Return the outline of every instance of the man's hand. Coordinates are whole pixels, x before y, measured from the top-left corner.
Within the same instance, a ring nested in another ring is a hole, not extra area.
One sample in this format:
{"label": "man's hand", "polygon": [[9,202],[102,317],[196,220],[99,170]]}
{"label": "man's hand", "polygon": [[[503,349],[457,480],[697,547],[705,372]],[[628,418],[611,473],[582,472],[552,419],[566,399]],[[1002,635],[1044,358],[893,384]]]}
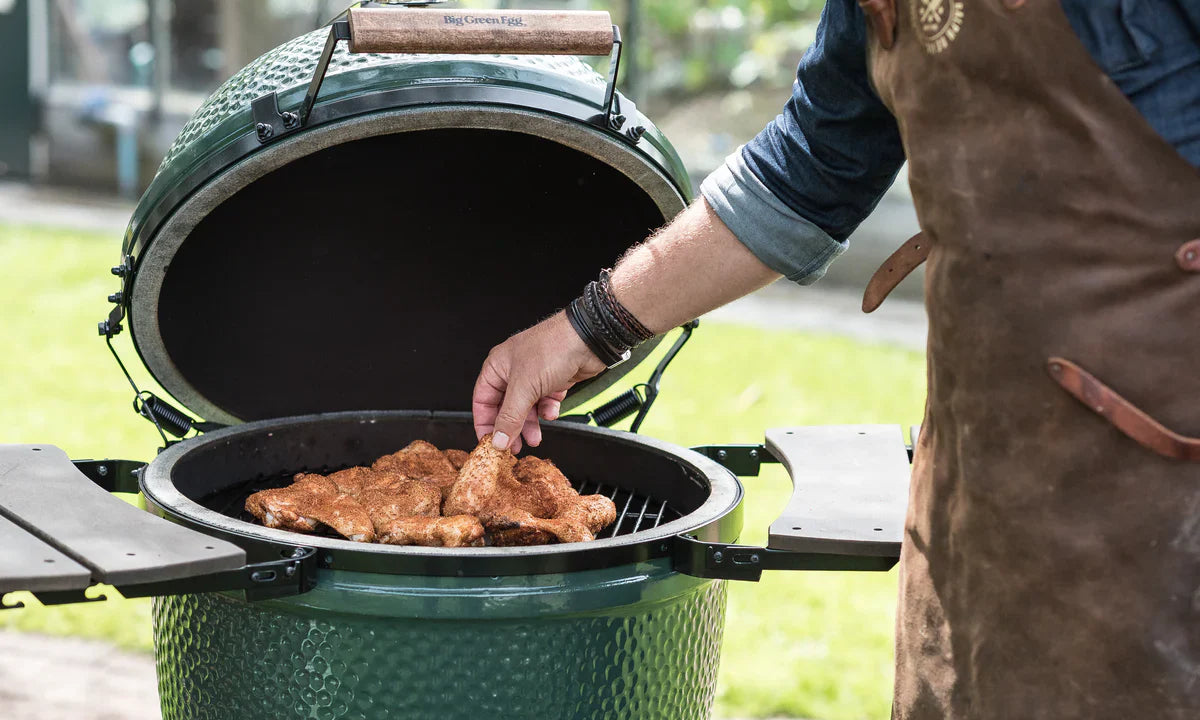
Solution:
{"label": "man's hand", "polygon": [[587,347],[573,329],[562,311],[542,322],[513,336],[490,351],[474,387],[472,407],[477,438],[494,431],[493,445],[516,452],[522,447],[522,439],[531,446],[538,446],[542,440],[539,419],[553,420],[558,417],[561,402],[570,386],[603,372],[605,365]]}
{"label": "man's hand", "polygon": [[[763,263],[738,241],[707,203],[699,200],[646,242],[628,251],[613,270],[612,285],[616,299],[652,332],[660,333],[775,281],[781,276]],[[475,386],[472,407],[478,437],[495,430],[494,445],[519,451],[522,435],[530,446],[541,443],[539,419],[554,420],[567,390],[574,384],[599,374],[605,366],[580,339],[562,311],[541,323],[514,336],[491,350]]]}

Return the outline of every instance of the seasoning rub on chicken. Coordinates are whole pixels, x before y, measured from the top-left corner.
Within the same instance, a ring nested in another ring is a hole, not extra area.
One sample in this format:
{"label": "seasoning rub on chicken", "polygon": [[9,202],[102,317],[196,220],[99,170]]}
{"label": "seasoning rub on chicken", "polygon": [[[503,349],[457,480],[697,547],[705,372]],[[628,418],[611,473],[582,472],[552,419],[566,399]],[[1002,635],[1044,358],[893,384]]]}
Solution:
{"label": "seasoning rub on chicken", "polygon": [[302,532],[314,532],[323,526],[353,541],[391,544],[459,547],[483,544],[484,529],[475,517],[441,517],[442,490],[438,484],[446,480],[429,473],[428,443],[418,442],[381,460],[394,459],[381,468],[352,467],[326,476],[303,473],[296,475],[292,486],[256,492],[246,499],[245,509],[269,527]]}
{"label": "seasoning rub on chicken", "polygon": [[246,498],[245,509],[268,527],[309,533],[327,528],[353,541],[409,545],[460,547],[484,545],[522,545],[589,541],[616,519],[614,502],[601,495],[580,496],[551,461],[529,456],[518,461],[510,452],[492,447],[490,434],[470,453],[460,450],[442,451],[426,441],[414,441],[400,451],[380,457],[369,467],[353,467],[326,475],[299,473],[289,487],[260,491]]}
{"label": "seasoning rub on chicken", "polygon": [[484,437],[466,461],[445,502],[444,512],[470,514],[478,517],[496,544],[516,545],[543,544],[552,538],[562,542],[583,542],[593,540],[596,532],[611,524],[616,518],[615,504],[608,498],[600,495],[580,496],[551,461],[529,456],[518,462],[510,452],[494,448],[489,435]]}

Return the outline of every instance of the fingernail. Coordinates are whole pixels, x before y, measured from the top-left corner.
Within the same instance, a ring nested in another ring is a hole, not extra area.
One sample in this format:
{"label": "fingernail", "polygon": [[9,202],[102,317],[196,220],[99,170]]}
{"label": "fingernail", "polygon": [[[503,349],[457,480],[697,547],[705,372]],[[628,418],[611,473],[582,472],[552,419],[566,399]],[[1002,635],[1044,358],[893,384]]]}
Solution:
{"label": "fingernail", "polygon": [[498,449],[507,449],[510,443],[510,437],[506,434],[502,432],[495,432],[493,435],[493,446]]}

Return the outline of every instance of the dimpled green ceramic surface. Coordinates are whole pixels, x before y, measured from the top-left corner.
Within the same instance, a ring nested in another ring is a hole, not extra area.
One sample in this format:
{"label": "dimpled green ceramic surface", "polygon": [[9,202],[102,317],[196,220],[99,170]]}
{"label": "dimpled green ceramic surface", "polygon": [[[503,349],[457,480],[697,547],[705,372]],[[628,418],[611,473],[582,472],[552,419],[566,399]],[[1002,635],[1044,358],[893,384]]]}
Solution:
{"label": "dimpled green ceramic surface", "polygon": [[598,571],[526,578],[427,579],[411,576],[359,575],[351,582],[325,582],[311,595],[254,604],[220,593],[156,598],[153,616],[163,720],[253,718],[317,718],[478,720],[482,717],[599,720],[629,719],[698,720],[711,715],[727,597],[724,583],[681,576],[659,562]]}

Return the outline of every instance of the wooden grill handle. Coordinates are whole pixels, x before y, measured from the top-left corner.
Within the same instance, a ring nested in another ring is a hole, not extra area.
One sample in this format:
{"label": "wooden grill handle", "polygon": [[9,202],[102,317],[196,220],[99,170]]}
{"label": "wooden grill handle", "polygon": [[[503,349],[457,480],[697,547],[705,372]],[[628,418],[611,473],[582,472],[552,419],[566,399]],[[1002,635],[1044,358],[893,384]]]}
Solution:
{"label": "wooden grill handle", "polygon": [[352,8],[349,12],[349,50],[353,53],[428,53],[605,55],[611,52],[614,42],[613,26],[607,11],[497,10],[471,10]]}

